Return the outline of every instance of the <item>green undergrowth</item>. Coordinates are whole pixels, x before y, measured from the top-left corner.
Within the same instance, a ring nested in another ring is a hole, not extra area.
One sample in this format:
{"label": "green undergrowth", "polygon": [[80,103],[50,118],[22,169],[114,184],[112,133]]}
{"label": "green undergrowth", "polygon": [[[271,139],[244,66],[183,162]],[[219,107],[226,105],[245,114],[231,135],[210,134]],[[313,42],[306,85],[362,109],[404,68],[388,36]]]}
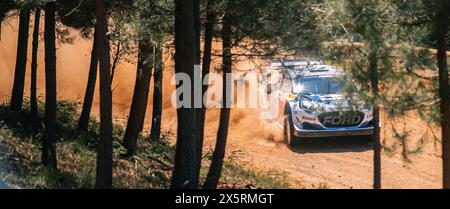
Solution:
{"label": "green undergrowth", "polygon": [[[31,121],[31,114],[26,100],[22,113],[12,113],[7,104],[0,105],[0,178],[7,182],[12,188],[67,188],[74,189],[82,188],[86,189],[93,188],[95,180],[96,148],[98,138],[99,124],[96,120],[91,120],[88,131],[82,131],[77,129],[80,105],[69,101],[58,101],[57,134],[58,140],[57,145],[58,167],[57,171],[51,171],[42,166],[40,162],[41,148],[41,140],[44,135],[43,111],[43,105],[39,103],[39,119]],[[123,126],[114,125],[113,132],[113,161],[114,169],[113,188],[129,188],[142,189],[146,188],[159,189],[169,188],[170,180],[175,155],[174,146],[169,143],[171,136],[164,133],[159,141],[151,142],[140,136],[138,152],[132,157],[124,157],[125,150],[121,143],[124,132]],[[244,168],[230,159],[226,159],[220,181],[219,188],[289,188],[290,182],[285,174],[268,171],[268,172],[251,171]],[[206,175],[207,167],[203,166],[201,177],[203,182]],[[203,165],[209,165],[209,157],[205,158]]]}

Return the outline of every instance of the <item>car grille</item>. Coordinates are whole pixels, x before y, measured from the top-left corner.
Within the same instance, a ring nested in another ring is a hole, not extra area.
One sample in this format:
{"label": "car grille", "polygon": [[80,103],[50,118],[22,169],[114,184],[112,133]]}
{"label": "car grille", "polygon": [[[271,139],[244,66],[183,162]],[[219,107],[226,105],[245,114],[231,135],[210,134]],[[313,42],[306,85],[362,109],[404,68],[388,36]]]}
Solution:
{"label": "car grille", "polygon": [[337,111],[335,112],[330,112],[324,113],[319,115],[318,118],[322,125],[328,128],[354,127],[360,125],[364,118],[365,114],[359,111],[343,111],[341,112]]}
{"label": "car grille", "polygon": [[312,124],[312,123],[305,122],[302,124],[302,128],[306,130],[321,130],[324,128],[319,125]]}

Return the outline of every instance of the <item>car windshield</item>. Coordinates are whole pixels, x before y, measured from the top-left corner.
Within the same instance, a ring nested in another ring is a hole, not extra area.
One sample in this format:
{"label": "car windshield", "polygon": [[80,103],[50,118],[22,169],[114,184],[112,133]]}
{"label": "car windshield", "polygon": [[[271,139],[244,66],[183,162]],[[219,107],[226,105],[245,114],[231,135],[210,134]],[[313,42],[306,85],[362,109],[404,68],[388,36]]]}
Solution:
{"label": "car windshield", "polygon": [[331,77],[300,77],[296,79],[296,85],[295,89],[294,89],[296,93],[313,94],[325,95],[330,94],[342,94],[346,92],[351,93],[356,92],[356,85],[352,82],[346,82],[343,80]]}

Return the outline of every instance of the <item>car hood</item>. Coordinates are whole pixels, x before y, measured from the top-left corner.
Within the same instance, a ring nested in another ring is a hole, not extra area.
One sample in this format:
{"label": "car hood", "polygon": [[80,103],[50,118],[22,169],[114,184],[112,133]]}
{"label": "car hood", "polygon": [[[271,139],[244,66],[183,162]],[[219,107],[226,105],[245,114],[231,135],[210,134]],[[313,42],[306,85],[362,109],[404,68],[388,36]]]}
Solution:
{"label": "car hood", "polygon": [[354,99],[345,96],[341,94],[329,94],[325,95],[313,94],[310,94],[306,95],[300,95],[300,98],[312,102],[317,108],[327,110],[325,111],[341,110],[358,109],[363,108],[356,104],[359,102],[355,102]]}

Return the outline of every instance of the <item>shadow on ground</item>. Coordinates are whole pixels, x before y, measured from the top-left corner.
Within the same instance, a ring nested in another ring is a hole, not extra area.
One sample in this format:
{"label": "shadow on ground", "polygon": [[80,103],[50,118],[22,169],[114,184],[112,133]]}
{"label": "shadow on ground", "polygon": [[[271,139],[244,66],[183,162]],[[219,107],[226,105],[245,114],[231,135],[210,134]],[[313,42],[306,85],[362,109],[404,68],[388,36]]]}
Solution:
{"label": "shadow on ground", "polygon": [[373,143],[369,137],[332,137],[328,138],[315,138],[301,139],[297,145],[290,147],[291,151],[301,154],[312,153],[334,153],[357,152],[363,152],[372,149]]}

